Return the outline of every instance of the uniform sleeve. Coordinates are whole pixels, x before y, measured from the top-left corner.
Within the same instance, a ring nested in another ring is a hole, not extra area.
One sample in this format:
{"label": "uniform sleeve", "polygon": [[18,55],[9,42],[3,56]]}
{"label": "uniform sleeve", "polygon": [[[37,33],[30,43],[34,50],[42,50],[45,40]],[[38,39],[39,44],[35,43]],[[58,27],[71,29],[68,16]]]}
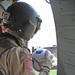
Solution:
{"label": "uniform sleeve", "polygon": [[[19,48],[12,48],[12,49],[5,52],[1,57],[0,62],[4,62],[0,64],[0,65],[2,69],[1,69],[5,74],[6,75],[35,75],[34,71],[33,73],[33,68],[31,69],[27,69],[28,67],[31,68],[31,64],[32,60],[28,59],[28,55],[26,53],[26,49],[23,49],[23,50]],[[4,59],[4,60],[3,61],[3,59]],[[31,62],[30,63],[30,61],[31,61]],[[27,68],[26,69],[26,67],[27,67]]]}

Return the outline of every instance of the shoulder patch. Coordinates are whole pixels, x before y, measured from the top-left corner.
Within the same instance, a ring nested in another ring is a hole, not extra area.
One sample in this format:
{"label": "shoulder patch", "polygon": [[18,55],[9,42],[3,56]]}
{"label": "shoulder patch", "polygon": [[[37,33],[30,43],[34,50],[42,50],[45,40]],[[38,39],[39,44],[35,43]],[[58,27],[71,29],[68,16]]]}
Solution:
{"label": "shoulder patch", "polygon": [[25,59],[24,62],[24,69],[27,70],[32,70],[32,61],[30,60]]}

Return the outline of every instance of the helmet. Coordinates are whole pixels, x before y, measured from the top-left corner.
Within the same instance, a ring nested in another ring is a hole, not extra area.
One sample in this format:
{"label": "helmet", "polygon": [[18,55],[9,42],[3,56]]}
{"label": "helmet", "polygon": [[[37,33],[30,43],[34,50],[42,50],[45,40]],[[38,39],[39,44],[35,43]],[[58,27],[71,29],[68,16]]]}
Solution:
{"label": "helmet", "polygon": [[20,36],[19,37],[23,39],[28,40],[40,29],[40,26],[42,21],[40,17],[36,11],[28,4],[24,2],[16,2],[14,3],[7,8],[6,12],[10,14],[9,18],[8,16],[6,27],[10,29],[16,33],[18,33],[16,34]]}

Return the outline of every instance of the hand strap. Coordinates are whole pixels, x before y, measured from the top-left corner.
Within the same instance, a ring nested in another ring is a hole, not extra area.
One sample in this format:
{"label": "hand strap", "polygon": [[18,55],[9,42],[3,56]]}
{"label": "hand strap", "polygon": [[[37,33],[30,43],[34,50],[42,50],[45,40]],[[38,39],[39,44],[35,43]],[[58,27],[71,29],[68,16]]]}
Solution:
{"label": "hand strap", "polygon": [[44,70],[40,72],[39,75],[49,75],[49,72],[45,70]]}

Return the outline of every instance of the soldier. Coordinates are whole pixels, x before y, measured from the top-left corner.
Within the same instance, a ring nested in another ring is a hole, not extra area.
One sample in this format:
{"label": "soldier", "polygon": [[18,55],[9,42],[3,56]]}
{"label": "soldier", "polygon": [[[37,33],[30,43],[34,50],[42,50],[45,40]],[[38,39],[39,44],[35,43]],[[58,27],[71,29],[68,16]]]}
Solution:
{"label": "soldier", "polygon": [[1,31],[0,38],[0,75],[35,75],[33,71],[32,62],[32,58],[29,52],[31,51],[27,48],[26,43],[28,41],[33,37],[40,28],[40,27],[42,20],[41,20],[39,15],[37,13],[29,4],[22,2],[16,2],[14,3],[7,8],[6,11],[4,11],[2,15],[3,15],[3,19],[1,27],[2,33]]}

